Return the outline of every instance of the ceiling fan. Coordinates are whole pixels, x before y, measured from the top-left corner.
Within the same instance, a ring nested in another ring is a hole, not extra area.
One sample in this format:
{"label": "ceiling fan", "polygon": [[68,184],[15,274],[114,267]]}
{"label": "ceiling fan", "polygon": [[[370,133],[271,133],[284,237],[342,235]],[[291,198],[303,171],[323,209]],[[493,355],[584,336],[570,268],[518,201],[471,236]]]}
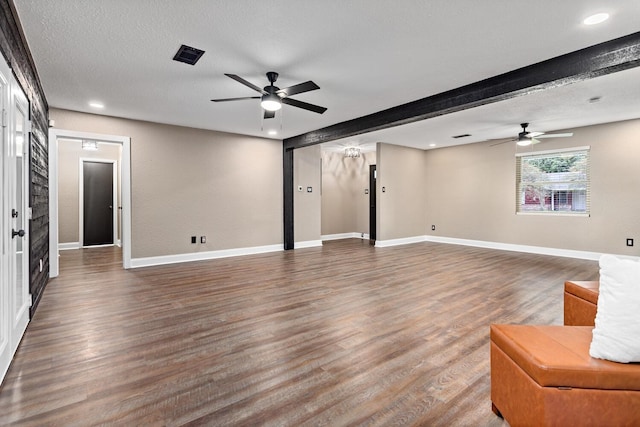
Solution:
{"label": "ceiling fan", "polygon": [[573,133],[564,133],[548,134],[544,132],[529,132],[525,129],[529,126],[529,123],[521,123],[522,131],[515,138],[500,142],[492,145],[497,145],[509,142],[516,142],[520,146],[526,146],[539,143],[540,139],[569,137],[573,136]]}
{"label": "ceiling fan", "polygon": [[259,87],[234,74],[225,74],[225,75],[242,84],[260,93],[261,96],[214,99],[210,101],[217,102],[223,102],[250,99],[260,99],[262,108],[264,109],[264,118],[269,119],[275,117],[275,112],[285,104],[321,114],[325,112],[327,108],[308,103],[290,98],[290,96],[319,89],[319,86],[312,81],[309,81],[281,89],[274,85],[278,77],[278,73],[272,71],[265,73],[270,84],[262,89]]}

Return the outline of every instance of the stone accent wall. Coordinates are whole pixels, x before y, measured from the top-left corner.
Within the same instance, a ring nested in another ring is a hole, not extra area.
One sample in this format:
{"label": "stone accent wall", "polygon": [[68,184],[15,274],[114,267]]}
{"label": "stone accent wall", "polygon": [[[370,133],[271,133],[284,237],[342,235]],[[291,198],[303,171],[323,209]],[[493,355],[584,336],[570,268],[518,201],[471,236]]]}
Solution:
{"label": "stone accent wall", "polygon": [[[32,317],[39,302],[49,278],[49,206],[48,151],[48,107],[40,81],[13,4],[12,0],[0,0],[0,51],[12,70],[18,81],[28,98],[30,106],[30,117],[32,124],[29,153],[30,163],[30,204],[32,208],[32,219],[30,223],[30,290],[33,300],[31,311]],[[39,269],[40,259],[43,263],[43,271]]]}

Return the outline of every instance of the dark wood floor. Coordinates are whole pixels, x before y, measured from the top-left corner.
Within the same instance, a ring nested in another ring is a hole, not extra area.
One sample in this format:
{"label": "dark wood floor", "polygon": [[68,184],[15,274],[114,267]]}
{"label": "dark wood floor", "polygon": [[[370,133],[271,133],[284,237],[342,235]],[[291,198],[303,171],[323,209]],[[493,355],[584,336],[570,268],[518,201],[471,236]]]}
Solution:
{"label": "dark wood floor", "polygon": [[0,391],[0,425],[59,426],[114,425],[190,425],[277,426],[504,425],[490,410],[489,323],[561,324],[562,320],[562,296],[564,279],[593,280],[599,276],[596,262],[431,243],[376,249],[357,239],[324,243],[325,247],[123,271],[118,249],[102,248],[61,252],[60,276],[50,282]]}

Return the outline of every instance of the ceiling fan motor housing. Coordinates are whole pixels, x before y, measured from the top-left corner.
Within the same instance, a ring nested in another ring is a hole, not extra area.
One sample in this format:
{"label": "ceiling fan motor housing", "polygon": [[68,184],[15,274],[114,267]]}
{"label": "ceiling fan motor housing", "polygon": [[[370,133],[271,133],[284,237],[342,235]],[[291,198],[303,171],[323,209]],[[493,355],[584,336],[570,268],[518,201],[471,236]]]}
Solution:
{"label": "ceiling fan motor housing", "polygon": [[271,71],[266,73],[267,77],[271,84],[272,86],[278,78],[279,74],[276,72]]}

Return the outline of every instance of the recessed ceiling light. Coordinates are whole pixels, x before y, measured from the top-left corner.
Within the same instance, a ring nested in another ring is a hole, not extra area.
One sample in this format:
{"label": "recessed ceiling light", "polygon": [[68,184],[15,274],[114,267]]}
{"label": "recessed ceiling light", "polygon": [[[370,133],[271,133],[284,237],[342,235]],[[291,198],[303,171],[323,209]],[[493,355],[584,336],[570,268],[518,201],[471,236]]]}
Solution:
{"label": "recessed ceiling light", "polygon": [[89,106],[93,108],[101,109],[104,108],[104,104],[101,103],[96,101],[91,101],[90,103],[89,101]]}
{"label": "recessed ceiling light", "polygon": [[609,14],[607,13],[597,13],[586,18],[583,22],[586,25],[595,25],[601,23],[605,21],[609,18]]}
{"label": "recessed ceiling light", "polygon": [[437,144],[433,143],[429,144],[429,147],[436,147]]}
{"label": "recessed ceiling light", "polygon": [[269,130],[268,133],[270,135],[277,135],[278,132],[275,130]]}

